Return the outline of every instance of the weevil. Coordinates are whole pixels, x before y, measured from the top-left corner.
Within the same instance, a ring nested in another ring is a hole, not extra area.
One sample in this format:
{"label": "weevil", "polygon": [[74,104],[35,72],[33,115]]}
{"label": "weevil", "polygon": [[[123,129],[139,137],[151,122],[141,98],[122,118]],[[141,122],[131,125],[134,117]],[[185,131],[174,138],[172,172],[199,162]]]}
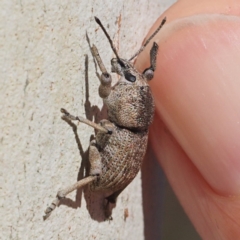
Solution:
{"label": "weevil", "polygon": [[150,51],[150,66],[141,73],[135,69],[131,62],[146,46],[158,32],[166,22],[166,18],[164,18],[159,26],[154,33],[150,36],[142,47],[128,60],[120,58],[116,50],[110,37],[99,19],[95,16],[95,20],[105,34],[116,57],[111,60],[111,71],[119,75],[121,79],[112,87],[112,80],[111,76],[106,69],[95,45],[91,46],[91,51],[102,73],[100,79],[99,94],[107,108],[108,115],[108,119],[101,120],[98,124],[82,117],[74,116],[70,114],[67,110],[61,109],[64,118],[73,121],[78,121],[86,124],[97,130],[96,138],[90,142],[89,151],[89,156],[90,168],[89,175],[76,183],[62,190],[58,191],[56,198],[45,211],[45,218],[47,218],[60,202],[67,194],[88,184],[91,191],[102,191],[108,193],[106,197],[107,203],[115,203],[118,196],[135,177],[139,171],[147,148],[148,132],[149,127],[153,120],[154,112],[154,100],[148,82],[153,78],[156,67],[156,61],[158,49],[158,44],[154,42]]}

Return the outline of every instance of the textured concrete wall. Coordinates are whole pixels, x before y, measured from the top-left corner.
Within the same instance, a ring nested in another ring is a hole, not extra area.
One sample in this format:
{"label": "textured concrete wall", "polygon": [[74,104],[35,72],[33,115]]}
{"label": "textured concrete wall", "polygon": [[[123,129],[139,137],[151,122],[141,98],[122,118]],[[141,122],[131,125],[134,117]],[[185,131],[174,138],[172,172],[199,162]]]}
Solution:
{"label": "textured concrete wall", "polygon": [[[82,166],[86,159],[86,150],[88,146],[90,137],[95,132],[91,128],[81,124],[77,126],[77,136],[70,126],[60,118],[60,108],[64,107],[73,113],[93,119],[101,118],[102,101],[98,95],[98,82],[93,61],[86,38],[87,30],[91,43],[95,43],[109,70],[110,60],[113,54],[105,37],[94,21],[94,16],[98,16],[107,28],[121,56],[128,58],[138,49],[150,26],[163,11],[167,7],[172,4],[173,0],[142,0],[134,1],[120,0],[112,1],[76,0],[68,1],[64,0],[36,1],[28,0],[16,1],[2,0],[0,4],[0,85],[0,105],[1,109],[0,132],[0,226],[0,239],[140,239],[144,239],[144,230],[142,202],[142,194],[140,174],[134,181],[119,197],[117,205],[113,210],[113,222],[103,221],[102,211],[98,197],[79,191],[71,193],[61,206],[54,211],[48,220],[43,221],[43,213],[46,207],[54,198],[58,189],[73,183],[82,175]],[[76,136],[80,138],[80,142],[76,142]],[[83,55],[88,54],[88,59]]]}

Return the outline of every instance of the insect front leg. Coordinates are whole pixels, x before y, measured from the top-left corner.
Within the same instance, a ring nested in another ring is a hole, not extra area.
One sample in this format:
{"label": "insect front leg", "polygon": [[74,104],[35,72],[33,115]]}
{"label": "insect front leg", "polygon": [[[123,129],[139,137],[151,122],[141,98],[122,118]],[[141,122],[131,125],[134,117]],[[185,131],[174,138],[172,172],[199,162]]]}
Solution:
{"label": "insect front leg", "polygon": [[144,70],[143,74],[148,81],[152,79],[154,75],[154,72],[156,68],[156,60],[157,58],[158,46],[156,42],[154,42],[152,47],[150,51],[150,62],[151,66],[148,68]]}
{"label": "insect front leg", "polygon": [[97,62],[98,65],[102,73],[100,79],[101,85],[100,83],[99,90],[99,95],[101,98],[105,98],[108,97],[111,91],[111,84],[112,80],[111,76],[107,71],[104,65],[97,49],[95,45],[94,44],[91,48],[92,53]]}

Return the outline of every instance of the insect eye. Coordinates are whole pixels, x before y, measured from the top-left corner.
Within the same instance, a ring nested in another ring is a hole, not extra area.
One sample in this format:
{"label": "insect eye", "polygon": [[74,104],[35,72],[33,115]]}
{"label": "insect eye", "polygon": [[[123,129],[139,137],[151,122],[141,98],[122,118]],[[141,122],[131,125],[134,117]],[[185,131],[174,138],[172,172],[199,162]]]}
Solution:
{"label": "insect eye", "polygon": [[135,82],[136,81],[136,77],[130,73],[129,72],[125,72],[124,75],[126,80],[130,81],[131,82]]}

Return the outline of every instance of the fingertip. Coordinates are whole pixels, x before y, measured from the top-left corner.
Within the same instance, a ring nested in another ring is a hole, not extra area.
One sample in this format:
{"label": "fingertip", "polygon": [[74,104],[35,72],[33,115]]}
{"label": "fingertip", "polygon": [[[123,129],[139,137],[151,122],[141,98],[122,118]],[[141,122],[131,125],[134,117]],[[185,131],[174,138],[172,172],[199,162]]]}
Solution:
{"label": "fingertip", "polygon": [[[182,19],[175,23],[173,22],[166,27],[158,41],[159,45],[159,51],[157,61],[157,67],[154,78],[150,83],[155,98],[156,106],[156,110],[163,120],[166,125],[201,173],[205,179],[215,190],[221,194],[239,194],[240,184],[240,165],[238,159],[240,146],[238,124],[240,120],[240,112],[236,109],[240,109],[240,97],[237,90],[240,86],[238,79],[240,72],[238,65],[240,61],[240,50],[238,47],[240,40],[240,31],[239,27],[240,21],[239,17],[216,15],[201,15],[193,17]],[[142,56],[139,61],[144,61],[141,66],[147,66],[149,59]]]}

